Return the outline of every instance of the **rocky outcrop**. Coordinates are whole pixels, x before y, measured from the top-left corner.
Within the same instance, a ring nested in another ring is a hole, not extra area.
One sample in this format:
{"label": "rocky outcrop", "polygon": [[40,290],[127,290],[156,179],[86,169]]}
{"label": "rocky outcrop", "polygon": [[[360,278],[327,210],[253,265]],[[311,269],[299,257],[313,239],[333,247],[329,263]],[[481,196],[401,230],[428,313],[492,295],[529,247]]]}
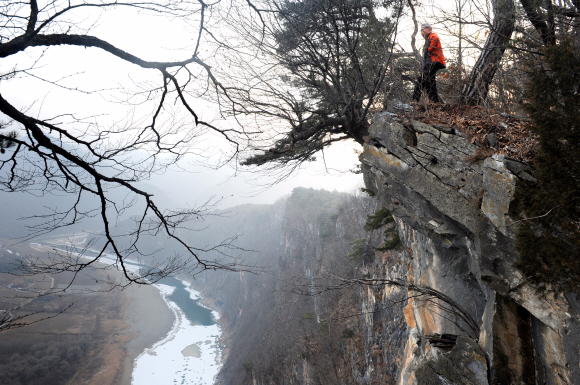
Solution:
{"label": "rocky outcrop", "polygon": [[[575,294],[541,294],[529,284],[515,266],[518,259],[514,243],[517,226],[517,193],[522,181],[534,179],[530,166],[500,155],[489,156],[455,129],[413,121],[404,123],[396,115],[385,112],[375,115],[361,158],[366,187],[377,199],[297,188],[289,198],[272,206],[241,207],[237,216],[220,219],[226,222],[210,224],[215,241],[238,234],[241,248],[261,251],[243,255],[249,265],[267,266],[268,274],[208,272],[199,277],[200,288],[220,311],[227,353],[217,384],[401,384],[507,384],[580,384],[580,298]],[[392,238],[394,223],[385,221],[378,230],[365,231],[370,215],[385,211],[385,206],[393,215],[402,247],[385,251]],[[350,285],[334,291],[332,278],[408,281],[413,291],[397,285]],[[293,295],[294,288],[322,288],[323,295]]]}
{"label": "rocky outcrop", "polygon": [[417,360],[411,370],[407,370],[403,375],[402,383],[437,384],[462,384],[487,385],[487,377],[488,365],[484,352],[472,339],[464,337],[459,337],[456,345],[449,352],[445,352],[444,350],[427,346],[419,353],[421,358]]}
{"label": "rocky outcrop", "polygon": [[[408,258],[408,270],[405,278],[419,285],[431,287],[450,297],[478,323],[478,330],[474,331],[441,302],[418,299],[410,300],[407,322],[412,331],[406,343],[405,364],[398,381],[403,384],[580,384],[579,352],[580,340],[578,304],[576,295],[541,295],[525,281],[521,273],[514,267],[517,257],[514,245],[514,233],[518,223],[514,218],[515,198],[519,180],[533,179],[530,168],[526,165],[501,155],[484,157],[481,150],[453,128],[428,125],[420,122],[402,123],[395,114],[385,112],[375,115],[361,158],[367,188],[375,193],[380,203],[394,214]],[[457,344],[449,350],[434,346],[424,337],[435,333],[458,335]]]}

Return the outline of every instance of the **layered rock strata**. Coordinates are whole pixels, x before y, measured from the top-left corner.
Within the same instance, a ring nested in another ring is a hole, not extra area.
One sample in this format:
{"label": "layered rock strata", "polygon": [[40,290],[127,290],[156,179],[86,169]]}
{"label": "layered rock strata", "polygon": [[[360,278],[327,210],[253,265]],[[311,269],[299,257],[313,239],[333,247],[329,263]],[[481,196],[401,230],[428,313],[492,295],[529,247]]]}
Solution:
{"label": "layered rock strata", "polygon": [[[509,212],[514,206],[518,180],[534,179],[527,165],[500,155],[480,159],[481,150],[456,130],[441,126],[432,126],[419,122],[404,123],[394,114],[385,112],[375,115],[361,158],[366,187],[375,193],[380,203],[391,211],[397,220],[400,237],[410,257],[406,278],[418,285],[433,288],[455,301],[456,308],[438,300],[426,300],[411,291],[407,321],[412,330],[406,343],[405,363],[398,380],[402,384],[580,384],[580,330],[578,298],[575,294],[559,295],[541,295],[525,281],[521,273],[514,267],[517,257],[514,245],[514,237],[518,223]],[[454,346],[437,347],[432,341],[444,334],[458,336]],[[470,327],[456,312],[457,308],[464,310],[478,326]]]}

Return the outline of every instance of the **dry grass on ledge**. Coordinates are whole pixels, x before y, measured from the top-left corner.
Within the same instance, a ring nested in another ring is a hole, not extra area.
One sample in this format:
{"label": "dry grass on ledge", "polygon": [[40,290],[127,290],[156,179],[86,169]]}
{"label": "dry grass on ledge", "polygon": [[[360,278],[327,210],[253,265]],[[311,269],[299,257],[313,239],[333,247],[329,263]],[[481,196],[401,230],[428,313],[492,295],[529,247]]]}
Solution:
{"label": "dry grass on ledge", "polygon": [[[470,142],[489,149],[491,153],[503,154],[514,159],[531,164],[533,160],[537,143],[535,136],[529,130],[530,123],[526,119],[505,114],[486,107],[444,104],[428,104],[426,107],[418,104],[414,104],[415,110],[402,113],[403,120],[415,120],[432,125],[438,124],[456,129],[463,133]],[[485,137],[491,133],[495,134],[500,146],[496,149],[490,147]]]}

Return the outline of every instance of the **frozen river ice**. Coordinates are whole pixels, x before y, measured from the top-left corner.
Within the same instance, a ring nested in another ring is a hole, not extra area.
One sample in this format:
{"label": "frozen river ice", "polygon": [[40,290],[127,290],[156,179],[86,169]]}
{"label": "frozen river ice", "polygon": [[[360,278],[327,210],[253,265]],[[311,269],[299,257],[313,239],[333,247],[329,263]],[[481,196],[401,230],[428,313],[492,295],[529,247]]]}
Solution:
{"label": "frozen river ice", "polygon": [[[170,296],[176,288],[163,284],[156,284],[167,304],[174,314],[175,318],[172,329],[164,338],[142,353],[135,361],[132,381],[132,385],[159,385],[188,384],[205,385],[213,384],[213,380],[219,369],[221,354],[219,347],[219,338],[222,332],[217,324],[209,325],[194,325],[186,316],[184,312],[176,303],[171,300]],[[185,284],[192,300],[199,299],[199,294],[189,287],[187,283],[180,281]],[[213,315],[217,320],[218,314],[213,311]]]}

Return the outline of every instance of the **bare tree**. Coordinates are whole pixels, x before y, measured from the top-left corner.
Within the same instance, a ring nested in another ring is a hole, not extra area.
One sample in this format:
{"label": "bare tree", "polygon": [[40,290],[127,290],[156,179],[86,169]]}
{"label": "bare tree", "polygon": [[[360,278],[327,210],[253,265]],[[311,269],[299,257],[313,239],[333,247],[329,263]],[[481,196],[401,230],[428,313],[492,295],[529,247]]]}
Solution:
{"label": "bare tree", "polygon": [[[492,15],[488,19],[488,36],[475,65],[472,69],[467,83],[463,87],[461,97],[463,102],[469,104],[483,104],[487,98],[490,86],[499,67],[505,51],[509,48],[520,50],[528,54],[538,54],[537,48],[542,45],[546,47],[556,44],[558,36],[578,35],[580,18],[579,4],[575,2],[552,0],[537,2],[525,0],[519,0],[525,14],[520,18],[527,21],[537,33],[537,37],[529,34],[525,27],[517,30],[520,40],[526,41],[526,46],[512,43],[512,34],[516,31],[518,15],[514,0],[492,0]],[[538,39],[539,44],[534,43],[534,39]]]}
{"label": "bare tree", "polygon": [[56,317],[64,312],[74,305],[74,303],[71,303],[66,306],[61,308],[59,311],[47,316],[31,321],[27,318],[41,312],[32,312],[16,315],[13,312],[20,310],[23,306],[18,306],[7,309],[0,310],[0,332],[12,329],[20,328],[40,322],[46,320]]}
{"label": "bare tree", "polygon": [[478,59],[471,71],[468,82],[464,86],[462,92],[462,102],[469,104],[482,104],[487,97],[489,87],[493,79],[503,55],[511,39],[515,26],[516,15],[515,10],[515,5],[513,0],[492,0],[493,12],[493,21],[486,42]]}
{"label": "bare tree", "polygon": [[[230,128],[222,129],[202,119],[194,107],[195,98],[221,86],[201,55],[206,41],[213,38],[210,30],[212,5],[202,1],[183,1],[173,0],[147,1],[32,0],[28,1],[4,1],[0,6],[0,57],[6,63],[13,63],[25,58],[33,58],[33,64],[25,68],[2,68],[0,82],[4,85],[23,79],[33,78],[69,92],[72,100],[76,92],[91,93],[81,85],[42,77],[35,71],[57,47],[64,47],[79,55],[82,50],[96,50],[102,55],[150,72],[147,81],[137,83],[134,89],[120,89],[119,104],[125,107],[124,117],[111,122],[96,111],[86,118],[72,107],[61,113],[33,111],[34,100],[26,100],[26,92],[22,93],[23,101],[6,92],[0,92],[0,148],[0,188],[6,192],[29,191],[37,194],[64,193],[75,197],[72,206],[36,216],[41,221],[33,226],[33,236],[71,226],[87,218],[99,218],[102,224],[103,242],[94,256],[84,259],[71,252],[46,260],[28,260],[26,266],[32,274],[68,271],[76,274],[102,260],[106,253],[112,254],[128,283],[148,284],[176,272],[195,274],[208,269],[238,270],[251,268],[239,263],[231,253],[235,248],[231,238],[217,245],[192,245],[182,236],[189,221],[202,219],[212,205],[176,210],[164,209],[158,206],[152,194],[140,188],[138,183],[154,173],[162,172],[191,152],[192,145],[202,132],[214,132],[231,145],[230,156],[235,157],[239,150],[238,138],[244,132]],[[128,11],[184,21],[194,28],[193,43],[182,59],[173,61],[149,61],[121,49],[111,42],[90,33],[100,18],[117,11]],[[147,260],[147,268],[132,272],[127,266],[127,257],[145,255],[140,246],[143,238],[147,236],[165,236],[180,249],[177,255]],[[141,209],[131,228],[120,234],[130,240],[123,245],[114,229],[118,216],[131,204]],[[129,197],[120,202],[114,198],[113,192],[120,189]],[[221,253],[221,257],[208,259],[204,253],[212,250]],[[87,208],[86,202],[95,204]]]}
{"label": "bare tree", "polygon": [[292,282],[288,282],[282,290],[300,295],[315,296],[328,292],[339,290],[343,290],[355,286],[365,286],[378,287],[389,286],[402,288],[407,290],[409,294],[404,300],[405,301],[411,298],[425,306],[430,308],[440,316],[451,321],[462,331],[476,340],[479,338],[480,330],[477,322],[466,309],[449,296],[437,290],[430,287],[416,284],[405,279],[373,278],[347,278],[329,274],[324,275],[308,282],[302,282],[299,280]]}

